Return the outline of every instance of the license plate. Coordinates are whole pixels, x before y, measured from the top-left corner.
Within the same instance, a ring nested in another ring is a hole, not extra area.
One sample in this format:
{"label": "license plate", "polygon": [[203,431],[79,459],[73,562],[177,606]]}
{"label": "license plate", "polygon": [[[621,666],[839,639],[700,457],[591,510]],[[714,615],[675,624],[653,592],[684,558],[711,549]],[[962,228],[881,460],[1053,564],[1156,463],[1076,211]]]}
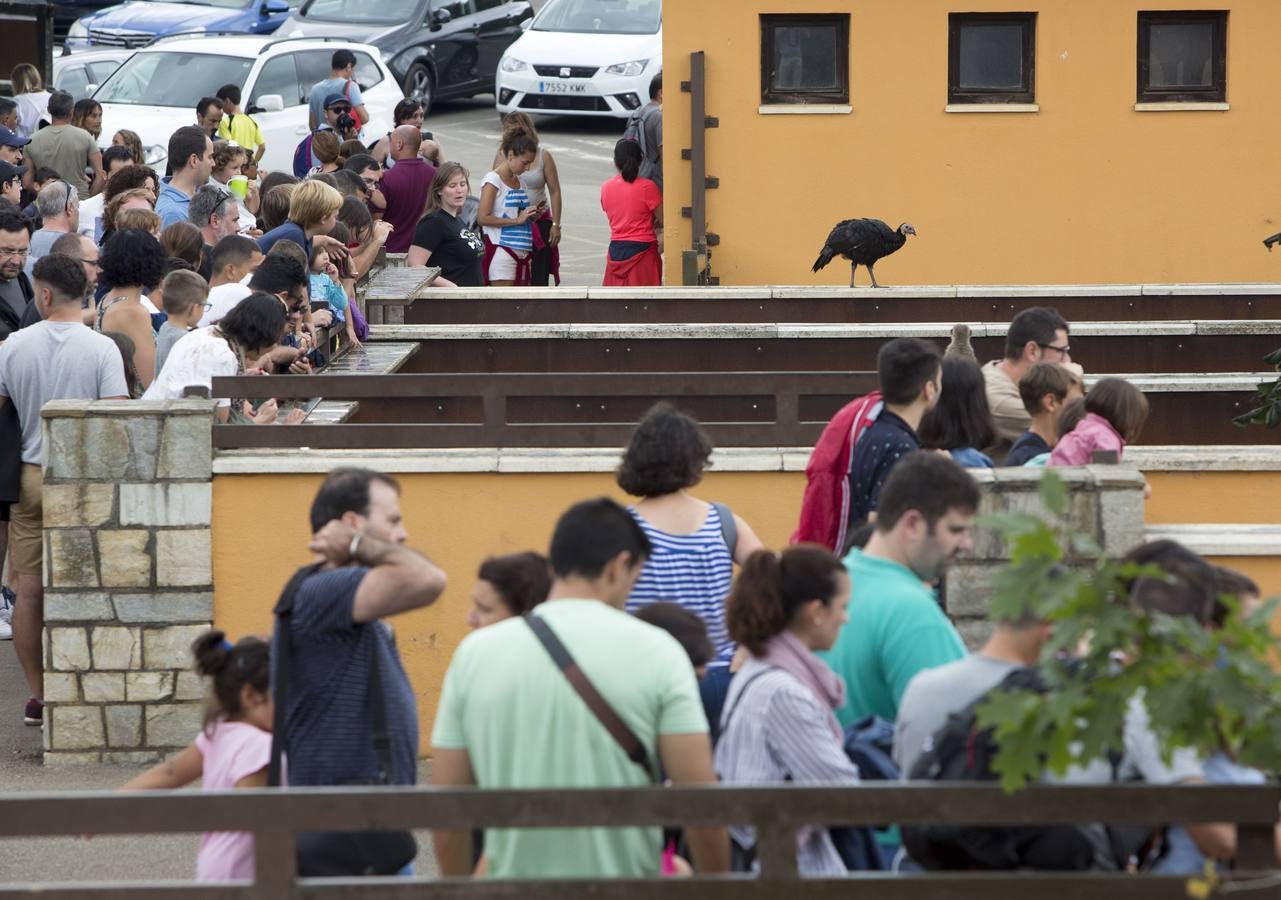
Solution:
{"label": "license plate", "polygon": [[562,94],[585,93],[587,85],[583,82],[563,81],[555,81],[551,82],[539,81],[539,93],[556,94]]}

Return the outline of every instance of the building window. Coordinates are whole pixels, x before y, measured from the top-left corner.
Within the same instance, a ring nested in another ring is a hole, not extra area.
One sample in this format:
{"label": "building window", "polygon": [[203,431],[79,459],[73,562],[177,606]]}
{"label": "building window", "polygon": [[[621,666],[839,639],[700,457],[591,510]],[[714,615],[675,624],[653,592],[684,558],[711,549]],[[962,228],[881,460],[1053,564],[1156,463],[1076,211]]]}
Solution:
{"label": "building window", "polygon": [[949,63],[948,104],[1031,103],[1035,101],[1034,65],[1036,13],[964,13],[949,15]]}
{"label": "building window", "polygon": [[849,104],[849,14],[781,15],[761,15],[761,54],[762,104]]}
{"label": "building window", "polygon": [[1184,102],[1226,102],[1226,40],[1227,12],[1142,12],[1138,14],[1137,99],[1139,103]]}

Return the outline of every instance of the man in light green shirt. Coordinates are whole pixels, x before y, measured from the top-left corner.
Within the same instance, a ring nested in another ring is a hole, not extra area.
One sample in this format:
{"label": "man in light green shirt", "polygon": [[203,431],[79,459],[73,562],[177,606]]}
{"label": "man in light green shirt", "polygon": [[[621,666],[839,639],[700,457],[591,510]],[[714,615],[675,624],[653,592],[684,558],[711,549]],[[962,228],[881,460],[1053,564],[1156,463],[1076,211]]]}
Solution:
{"label": "man in light green shirt", "polygon": [[[555,633],[595,688],[644,745],[653,771],[660,765],[674,784],[715,784],[707,724],[689,657],[671,635],[626,614],[622,609],[649,553],[649,542],[632,517],[618,504],[603,498],[574,505],[557,524],[549,554],[555,578],[547,601],[533,611]],[[476,631],[460,644],[446,675],[434,729],[432,780],[436,786],[477,785],[484,788],[575,788],[644,786],[651,781],[589,709],[524,620],[515,618]],[[660,874],[662,848],[659,828],[490,829],[484,835],[488,877],[498,878],[655,877]],[[695,864],[702,873],[728,870],[728,836],[723,828],[690,828],[687,833]],[[473,870],[469,832],[436,832],[433,837],[442,876],[466,876]]]}
{"label": "man in light green shirt", "polygon": [[837,714],[842,727],[874,714],[892,722],[897,718],[899,702],[910,680],[920,671],[962,659],[966,654],[965,644],[925,583],[941,578],[951,560],[971,547],[972,522],[980,500],[979,486],[963,468],[944,454],[919,450],[899,460],[882,490],[875,530],[864,550],[853,549],[845,560],[853,584],[848,621],[825,660],[846,681],[847,701]]}

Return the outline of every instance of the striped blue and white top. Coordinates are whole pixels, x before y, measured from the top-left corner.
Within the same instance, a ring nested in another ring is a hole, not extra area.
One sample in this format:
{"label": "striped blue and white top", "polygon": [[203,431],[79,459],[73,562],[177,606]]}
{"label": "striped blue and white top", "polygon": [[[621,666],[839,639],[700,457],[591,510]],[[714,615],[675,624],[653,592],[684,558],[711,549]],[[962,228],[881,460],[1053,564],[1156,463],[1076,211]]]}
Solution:
{"label": "striped blue and white top", "polygon": [[653,549],[626,604],[626,611],[633,613],[643,606],[656,602],[673,602],[697,614],[706,624],[709,637],[717,655],[708,668],[727,667],[737,647],[729,638],[726,620],[726,601],[731,587],[733,560],[722,533],[721,519],[715,507],[709,507],[708,515],[698,531],[685,535],[670,534],[655,527],[640,515],[633,506],[628,508],[649,539]]}
{"label": "striped blue and white top", "polygon": [[[491,172],[484,178],[484,184],[492,185],[497,189],[493,210],[494,216],[506,219],[516,219],[522,210],[530,205],[529,195],[524,187],[510,188],[495,172]],[[528,222],[522,224],[514,224],[496,228],[485,227],[485,231],[491,242],[497,246],[510,248],[519,251],[532,251],[533,247],[532,225]]]}

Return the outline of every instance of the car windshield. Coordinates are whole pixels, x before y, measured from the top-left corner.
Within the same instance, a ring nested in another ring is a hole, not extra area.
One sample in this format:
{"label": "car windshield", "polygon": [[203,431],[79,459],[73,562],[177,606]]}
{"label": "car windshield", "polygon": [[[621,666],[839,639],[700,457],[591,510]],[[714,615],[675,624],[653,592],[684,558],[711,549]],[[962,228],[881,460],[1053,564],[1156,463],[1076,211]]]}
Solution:
{"label": "car windshield", "polygon": [[415,18],[415,12],[420,4],[420,0],[381,0],[375,4],[367,0],[314,0],[306,8],[303,14],[308,19],[331,20],[358,23],[402,23]]}
{"label": "car windshield", "polygon": [[117,69],[95,93],[94,98],[101,103],[177,107],[192,111],[200,99],[210,93],[209,87],[231,84],[243,87],[253,63],[253,58],[158,51],[137,53]]}
{"label": "car windshield", "polygon": [[552,0],[535,19],[532,25],[533,30],[560,32],[632,34],[656,34],[661,26],[661,0]]}

